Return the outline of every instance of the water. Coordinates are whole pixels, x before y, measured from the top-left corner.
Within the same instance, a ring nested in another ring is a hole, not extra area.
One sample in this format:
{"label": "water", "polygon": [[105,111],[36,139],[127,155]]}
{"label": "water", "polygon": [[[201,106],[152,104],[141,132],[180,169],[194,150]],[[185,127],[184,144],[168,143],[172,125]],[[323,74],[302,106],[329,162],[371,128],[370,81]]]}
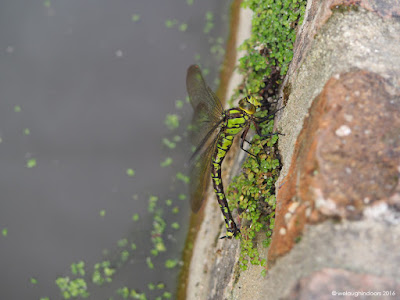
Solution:
{"label": "water", "polygon": [[[165,267],[165,261],[176,262],[180,259],[190,213],[188,199],[181,200],[187,193],[187,185],[175,177],[187,159],[188,150],[183,140],[172,150],[162,145],[162,139],[181,135],[190,117],[191,109],[187,103],[176,109],[176,100],[186,100],[185,79],[187,66],[196,62],[209,69],[208,81],[212,83],[217,76],[218,66],[222,60],[222,49],[227,38],[230,1],[158,1],[103,1],[97,0],[77,1],[10,1],[0,3],[0,194],[0,242],[1,256],[0,299],[63,299],[55,282],[56,278],[83,279],[87,284],[91,299],[121,299],[115,291],[125,286],[147,294],[149,300],[166,292],[175,292],[179,264],[171,269]],[[91,282],[95,264],[109,260],[111,269],[116,271],[107,282],[99,286]],[[166,224],[161,236],[168,251],[160,251],[157,256],[150,253],[158,236],[154,231],[154,216],[161,216]],[[179,114],[181,126],[175,131],[166,128],[165,119],[167,114]],[[85,275],[71,274],[70,265],[81,261],[85,263]],[[157,208],[152,212],[147,211],[151,196],[158,197]],[[161,168],[160,163],[170,156],[175,160],[171,166]],[[154,292],[148,283],[165,283]],[[128,168],[134,170],[134,177],[127,174]],[[136,213],[139,217],[138,222],[131,219]],[[148,257],[155,266],[151,270]]]}

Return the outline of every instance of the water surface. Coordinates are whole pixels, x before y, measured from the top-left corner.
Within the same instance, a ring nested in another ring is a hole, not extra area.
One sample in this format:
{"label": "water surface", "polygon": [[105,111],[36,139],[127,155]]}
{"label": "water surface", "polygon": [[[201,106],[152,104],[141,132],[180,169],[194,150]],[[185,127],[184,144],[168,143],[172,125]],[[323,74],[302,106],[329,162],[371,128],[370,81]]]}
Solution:
{"label": "water surface", "polygon": [[[174,293],[180,264],[168,270],[164,264],[168,259],[179,261],[187,229],[189,209],[186,184],[175,177],[188,157],[188,150],[184,141],[177,144],[177,148],[171,149],[163,145],[162,139],[182,135],[183,128],[190,118],[191,108],[187,103],[181,108],[176,107],[177,100],[186,101],[185,80],[187,66],[197,62],[209,70],[208,80],[212,83],[217,77],[228,29],[229,1],[145,1],[72,0],[68,1],[8,1],[0,3],[0,231],[1,266],[0,295],[2,299],[62,299],[55,281],[58,277],[83,278],[87,284],[91,299],[120,299],[115,291],[125,286],[145,293],[150,300],[166,292]],[[95,264],[109,260],[116,273],[111,276],[112,282],[97,286],[91,282]],[[166,224],[162,235],[166,248],[156,256],[149,251],[155,247],[151,238],[155,215],[161,215]],[[167,128],[165,120],[167,114],[177,114],[180,118],[180,127],[174,131]],[[70,265],[84,260],[86,275],[71,274]],[[148,212],[150,197],[158,197],[156,210]],[[173,164],[164,168],[159,166],[168,156],[174,159]],[[160,290],[152,291],[148,283],[165,283]],[[121,259],[122,251],[128,251],[128,260]],[[131,219],[136,213],[139,217],[138,222]],[[149,256],[155,268],[149,268]],[[132,250],[131,243],[135,244],[137,250]]]}

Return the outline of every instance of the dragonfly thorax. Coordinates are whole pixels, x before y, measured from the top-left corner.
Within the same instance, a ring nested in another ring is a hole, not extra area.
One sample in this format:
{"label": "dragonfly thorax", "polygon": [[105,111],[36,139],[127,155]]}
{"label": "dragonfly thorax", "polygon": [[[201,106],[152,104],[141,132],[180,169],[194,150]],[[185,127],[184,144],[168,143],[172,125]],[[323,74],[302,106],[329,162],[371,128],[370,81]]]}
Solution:
{"label": "dragonfly thorax", "polygon": [[251,103],[252,101],[253,96],[248,96],[244,98],[242,98],[239,102],[239,108],[244,111],[248,114],[252,115],[253,114],[256,112],[256,107]]}

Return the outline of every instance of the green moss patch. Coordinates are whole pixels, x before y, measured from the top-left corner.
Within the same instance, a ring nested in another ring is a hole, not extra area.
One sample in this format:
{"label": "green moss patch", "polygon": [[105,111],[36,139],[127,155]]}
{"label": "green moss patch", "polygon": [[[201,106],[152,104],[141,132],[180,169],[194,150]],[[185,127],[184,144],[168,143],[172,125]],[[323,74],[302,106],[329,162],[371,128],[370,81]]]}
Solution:
{"label": "green moss patch", "polygon": [[[252,35],[240,46],[239,50],[245,50],[247,54],[240,59],[239,70],[245,76],[244,84],[237,89],[234,98],[238,99],[240,94],[259,94],[266,104],[266,111],[258,112],[259,116],[267,115],[273,107],[272,103],[276,101],[278,89],[288,69],[289,64],[293,57],[293,51],[297,27],[303,21],[306,4],[306,0],[244,0],[242,6],[253,9],[252,30]],[[277,145],[278,135],[274,135],[266,139],[261,138],[256,134],[252,141],[252,146],[248,151],[258,158],[249,155],[243,166],[242,174],[234,178],[228,189],[228,198],[231,209],[237,209],[241,223],[241,246],[240,267],[245,270],[249,262],[256,265],[265,265],[266,261],[260,257],[255,242],[255,238],[258,232],[262,232],[266,235],[262,242],[263,246],[268,247],[270,243],[274,222],[276,201],[275,194],[275,183],[279,175],[280,166],[279,157],[277,153]],[[263,136],[273,132],[273,120],[261,123]]]}

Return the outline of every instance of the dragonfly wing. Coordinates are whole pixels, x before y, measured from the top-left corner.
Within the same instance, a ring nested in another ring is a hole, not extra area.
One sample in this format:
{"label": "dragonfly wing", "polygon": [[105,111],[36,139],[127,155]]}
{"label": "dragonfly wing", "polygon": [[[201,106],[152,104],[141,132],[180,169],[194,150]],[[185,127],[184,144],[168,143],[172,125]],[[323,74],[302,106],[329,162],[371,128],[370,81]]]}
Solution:
{"label": "dragonfly wing", "polygon": [[215,151],[218,140],[217,133],[214,129],[211,136],[206,137],[199,148],[202,148],[192,159],[190,166],[190,191],[191,207],[193,212],[197,212],[200,208],[204,199],[205,194],[207,190],[210,179],[210,173],[211,163],[212,156]]}
{"label": "dragonfly wing", "polygon": [[207,148],[208,150],[208,145],[214,141],[217,137],[219,132],[218,128],[222,122],[222,120],[221,120],[213,126],[196,148],[189,161],[191,165],[195,159],[196,160],[198,156],[202,154]]}
{"label": "dragonfly wing", "polygon": [[198,146],[207,134],[214,126],[216,123],[220,122],[222,116],[223,110],[222,104],[210,88],[206,84],[199,67],[197,65],[193,65],[188,68],[186,80],[187,91],[189,95],[190,101],[194,110],[194,115],[192,121],[192,126],[191,139],[194,145]]}

